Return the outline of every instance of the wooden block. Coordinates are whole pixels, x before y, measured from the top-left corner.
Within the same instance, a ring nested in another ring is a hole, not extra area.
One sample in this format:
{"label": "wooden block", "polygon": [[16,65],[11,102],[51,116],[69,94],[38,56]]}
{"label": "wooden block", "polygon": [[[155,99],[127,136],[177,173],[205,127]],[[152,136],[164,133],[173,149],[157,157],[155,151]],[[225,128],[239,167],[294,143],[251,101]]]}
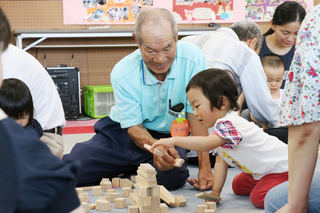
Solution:
{"label": "wooden block", "polygon": [[130,203],[132,206],[136,206],[137,204],[137,195],[133,193],[130,193],[129,198]]}
{"label": "wooden block", "polygon": [[84,191],[84,189],[82,188],[76,188],[76,191],[79,196],[79,193],[83,193]]}
{"label": "wooden block", "polygon": [[111,181],[104,181],[102,184],[102,188],[105,193],[108,189],[112,189],[112,185]]}
{"label": "wooden block", "polygon": [[221,197],[216,195],[213,195],[209,193],[201,192],[202,193],[198,193],[197,192],[196,197],[207,200],[212,201],[220,201],[221,199]]}
{"label": "wooden block", "polygon": [[155,172],[155,168],[148,163],[141,163],[139,167],[140,168],[144,171],[147,172]]}
{"label": "wooden block", "polygon": [[160,196],[160,187],[158,184],[157,186],[151,187],[151,196]]}
{"label": "wooden block", "polygon": [[133,184],[129,179],[125,178],[124,179],[120,179],[120,187],[132,187],[133,185]]}
{"label": "wooden block", "polygon": [[111,203],[114,203],[114,201],[117,197],[118,199],[120,195],[118,192],[114,192],[110,194],[110,199]]}
{"label": "wooden block", "polygon": [[138,197],[138,204],[144,207],[149,206],[151,206],[151,196],[147,197]]}
{"label": "wooden block", "polygon": [[151,206],[142,206],[138,205],[139,209],[139,213],[151,213]]}
{"label": "wooden block", "polygon": [[120,178],[112,178],[112,187],[120,187]]}
{"label": "wooden block", "polygon": [[144,178],[138,175],[136,178],[138,184],[140,184],[144,186],[151,187],[156,186],[157,184],[157,180],[155,178],[147,179]]}
{"label": "wooden block", "polygon": [[110,195],[111,193],[115,193],[116,191],[116,189],[110,189],[108,190],[107,190],[106,194],[106,198],[109,199],[110,199]]}
{"label": "wooden block", "polygon": [[211,209],[216,210],[217,208],[217,203],[216,202],[212,202],[208,201],[203,204],[207,205],[208,209]]}
{"label": "wooden block", "polygon": [[85,202],[81,202],[81,205],[86,213],[89,213],[90,209],[89,203]]}
{"label": "wooden block", "polygon": [[164,203],[160,203],[160,213],[168,213],[168,206]]}
{"label": "wooden block", "polygon": [[201,205],[197,205],[196,208],[196,213],[204,213],[205,209],[207,209],[207,206],[203,204],[199,204]]}
{"label": "wooden block", "polygon": [[100,196],[96,199],[106,200],[108,199],[104,196]]}
{"label": "wooden block", "polygon": [[160,196],[152,196],[151,199],[151,212],[160,212]]}
{"label": "wooden block", "polygon": [[105,211],[110,211],[110,202],[106,200],[98,200],[100,199],[96,200],[96,210],[98,211],[107,212]]}
{"label": "wooden block", "polygon": [[131,192],[131,187],[124,187],[121,189],[121,193],[122,197],[129,197],[129,196]]}
{"label": "wooden block", "polygon": [[148,179],[152,178],[156,178],[156,172],[148,173],[141,170],[137,170],[137,174],[142,177]]}
{"label": "wooden block", "polygon": [[204,213],[214,213],[216,211],[213,209],[206,209],[205,208]]}
{"label": "wooden block", "polygon": [[175,162],[174,167],[181,167],[183,165],[184,161],[184,159],[178,158],[176,160],[175,158]]}
{"label": "wooden block", "polygon": [[186,200],[183,195],[179,195],[175,197],[175,205],[179,207],[186,206],[187,201]]}
{"label": "wooden block", "polygon": [[133,184],[134,184],[131,180],[127,179],[124,184],[124,187],[131,187],[132,189]]}
{"label": "wooden block", "polygon": [[130,179],[133,183],[136,183],[135,176],[136,178],[136,175],[132,175],[131,174]]}
{"label": "wooden block", "polygon": [[[95,186],[89,186],[85,187],[79,187],[81,188],[85,191],[91,191],[93,187],[97,187]],[[96,185],[99,186],[101,185]]]}
{"label": "wooden block", "polygon": [[136,194],[142,197],[146,197],[151,196],[151,187],[149,187],[139,184],[135,184],[135,186]]}
{"label": "wooden block", "polygon": [[92,210],[90,209],[95,209],[96,208],[96,204],[89,204],[89,209]]}
{"label": "wooden block", "polygon": [[128,213],[139,213],[139,207],[137,206],[129,206],[128,209]]}
{"label": "wooden block", "polygon": [[169,205],[173,207],[177,206],[175,204],[175,198],[164,186],[160,185],[160,198]]}
{"label": "wooden block", "polygon": [[79,195],[78,196],[80,203],[83,202],[88,202],[84,200],[86,199],[82,196],[80,195]]}
{"label": "wooden block", "polygon": [[79,193],[79,198],[81,196],[83,199],[82,200],[80,199],[81,202],[88,202],[88,193]]}
{"label": "wooden block", "polygon": [[126,207],[126,199],[124,198],[116,198],[114,201],[114,207],[117,209],[121,209]]}
{"label": "wooden block", "polygon": [[124,179],[120,179],[119,182],[120,183],[119,186],[122,187],[123,187],[126,180],[125,177]]}
{"label": "wooden block", "polygon": [[110,180],[109,178],[102,178],[100,182],[100,186],[103,187],[103,182],[107,181],[111,181]]}
{"label": "wooden block", "polygon": [[[157,149],[154,149],[154,150],[153,154],[160,155],[158,156],[163,156],[163,153]],[[144,147],[148,150],[150,151],[151,146],[147,144],[144,144]]]}
{"label": "wooden block", "polygon": [[92,187],[92,195],[94,196],[98,196],[102,195],[102,190],[101,186],[96,186]]}

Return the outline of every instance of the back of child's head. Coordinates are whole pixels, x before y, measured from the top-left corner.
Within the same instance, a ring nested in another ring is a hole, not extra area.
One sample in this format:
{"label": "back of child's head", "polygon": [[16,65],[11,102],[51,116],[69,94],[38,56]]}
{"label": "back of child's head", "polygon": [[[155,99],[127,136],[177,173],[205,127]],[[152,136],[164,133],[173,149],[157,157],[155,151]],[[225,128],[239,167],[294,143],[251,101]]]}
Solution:
{"label": "back of child's head", "polygon": [[26,115],[30,116],[29,117],[29,121],[27,125],[31,125],[33,121],[33,115],[34,109],[33,105],[32,96],[28,87],[24,82],[18,79],[12,78],[8,78],[10,79],[4,79],[2,85],[0,89],[0,108],[10,117],[16,119],[20,119]]}
{"label": "back of child's head", "polygon": [[235,111],[239,109],[239,106],[237,102],[238,98],[238,94],[237,87],[235,81],[236,77],[231,71],[211,68],[200,72],[193,77],[188,84],[186,88],[186,93],[192,88],[198,88],[202,90],[203,94],[210,102],[212,108],[214,107],[220,110],[223,103],[223,95],[227,99],[229,103],[230,109],[235,110]]}
{"label": "back of child's head", "polygon": [[261,62],[263,67],[279,68],[283,69],[283,74],[285,71],[285,66],[283,61],[280,56],[272,54],[268,55],[265,55],[265,56],[261,58]]}

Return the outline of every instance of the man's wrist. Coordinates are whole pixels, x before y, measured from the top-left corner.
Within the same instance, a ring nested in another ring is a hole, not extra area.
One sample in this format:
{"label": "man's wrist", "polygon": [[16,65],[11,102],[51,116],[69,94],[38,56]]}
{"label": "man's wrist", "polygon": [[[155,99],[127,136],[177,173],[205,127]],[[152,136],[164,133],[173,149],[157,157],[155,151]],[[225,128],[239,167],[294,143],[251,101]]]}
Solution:
{"label": "man's wrist", "polygon": [[199,170],[206,169],[210,168],[211,171],[211,165],[210,161],[209,152],[197,152],[198,156]]}

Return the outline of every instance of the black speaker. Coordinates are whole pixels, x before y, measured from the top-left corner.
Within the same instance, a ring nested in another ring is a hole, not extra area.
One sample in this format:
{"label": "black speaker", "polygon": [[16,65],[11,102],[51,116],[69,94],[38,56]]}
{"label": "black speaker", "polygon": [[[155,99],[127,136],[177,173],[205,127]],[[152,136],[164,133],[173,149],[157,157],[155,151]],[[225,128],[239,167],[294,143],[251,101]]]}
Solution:
{"label": "black speaker", "polygon": [[65,114],[65,119],[77,119],[81,113],[81,104],[80,75],[78,67],[51,67],[46,69],[53,80],[60,96]]}

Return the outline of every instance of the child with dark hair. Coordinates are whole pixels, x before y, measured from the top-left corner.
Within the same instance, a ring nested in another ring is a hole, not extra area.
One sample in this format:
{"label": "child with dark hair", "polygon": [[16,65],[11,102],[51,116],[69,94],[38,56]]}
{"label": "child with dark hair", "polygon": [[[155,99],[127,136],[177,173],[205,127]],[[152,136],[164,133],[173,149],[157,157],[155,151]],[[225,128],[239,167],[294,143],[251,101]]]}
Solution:
{"label": "child with dark hair", "polygon": [[0,91],[0,108],[10,117],[16,120],[16,122],[23,126],[27,128],[34,128],[40,139],[43,134],[43,130],[40,124],[37,120],[33,118],[34,110],[32,96],[28,87],[24,82],[18,79],[14,78],[4,79]]}
{"label": "child with dark hair", "polygon": [[237,111],[239,108],[237,103],[238,97],[237,87],[230,75],[232,75],[230,71],[217,69],[208,69],[197,74],[191,79],[186,89],[187,95],[194,112],[193,113],[201,124],[207,128],[211,128],[210,136],[173,137],[160,140],[153,144],[150,151],[159,146],[162,146],[162,152],[166,151],[170,148],[176,146],[191,150],[200,151],[209,151],[213,149],[216,159],[216,163],[214,169],[214,180],[211,194],[220,196],[227,175],[228,165],[244,171],[233,178],[232,189],[236,195],[250,195],[250,199],[253,205],[259,208],[264,208],[264,198],[268,191],[275,186],[283,182],[288,180],[288,166],[287,145],[283,143],[275,137],[269,135],[261,128],[239,116]]}

